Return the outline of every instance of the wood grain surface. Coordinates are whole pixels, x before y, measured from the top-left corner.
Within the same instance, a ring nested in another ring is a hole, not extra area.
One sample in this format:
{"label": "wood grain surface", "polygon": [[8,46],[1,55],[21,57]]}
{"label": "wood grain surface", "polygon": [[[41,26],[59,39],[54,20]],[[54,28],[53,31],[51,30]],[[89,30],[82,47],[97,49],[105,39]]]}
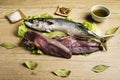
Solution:
{"label": "wood grain surface", "polygon": [[[86,57],[81,55],[73,55],[71,59],[67,59],[61,58],[45,55],[32,55],[30,52],[19,46],[19,47],[12,49],[6,49],[2,47],[0,47],[0,80],[120,80],[120,31],[119,29],[115,34],[113,38],[108,42],[108,51],[103,52],[99,51],[94,53],[89,56]],[[20,43],[20,39],[17,35],[17,29],[21,22],[18,22],[14,24],[11,24],[5,17],[5,15],[15,11],[19,9],[27,16],[34,15],[39,15],[43,13],[47,13],[52,15],[55,17],[59,17],[61,16],[54,15],[54,13],[58,5],[62,5],[64,6],[71,7],[72,8],[72,12],[71,12],[69,17],[73,19],[82,23],[82,22],[87,21],[91,21],[90,13],[90,9],[93,5],[100,4],[107,6],[110,9],[111,13],[110,17],[108,19],[101,23],[96,23],[100,28],[102,30],[103,36],[107,28],[120,26],[120,1],[118,0],[0,0],[0,43],[6,42],[10,42],[14,44],[18,44]],[[57,69],[67,69],[71,70],[71,74],[67,78],[63,78],[55,76],[50,72]],[[102,64],[110,66],[108,69],[103,72],[99,73],[95,73],[91,71],[92,67],[99,64]],[[39,64],[35,70],[30,70],[23,66],[24,61],[35,61]]]}

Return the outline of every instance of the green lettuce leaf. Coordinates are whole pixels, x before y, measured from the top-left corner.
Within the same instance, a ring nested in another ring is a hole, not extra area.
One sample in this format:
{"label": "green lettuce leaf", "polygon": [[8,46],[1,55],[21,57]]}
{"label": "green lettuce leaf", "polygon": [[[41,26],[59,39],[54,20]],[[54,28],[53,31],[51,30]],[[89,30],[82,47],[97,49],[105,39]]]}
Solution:
{"label": "green lettuce leaf", "polygon": [[45,13],[44,13],[40,15],[40,18],[53,18],[53,16],[49,14]]}
{"label": "green lettuce leaf", "polygon": [[31,51],[32,54],[43,55],[43,52],[41,50],[34,46],[30,45],[26,47],[29,51]]}
{"label": "green lettuce leaf", "polygon": [[43,55],[43,52],[41,50],[37,49],[36,51],[36,49],[34,50],[33,48],[32,53],[33,54]]}
{"label": "green lettuce leaf", "polygon": [[31,16],[26,17],[25,20],[36,18],[53,18],[53,16],[47,13],[43,13],[43,14]]}
{"label": "green lettuce leaf", "polygon": [[100,36],[101,36],[101,32],[98,26],[94,23],[86,22],[81,23],[88,29],[93,32]]}
{"label": "green lettuce leaf", "polygon": [[83,56],[87,56],[86,57],[92,54],[90,53],[84,53]]}
{"label": "green lettuce leaf", "polygon": [[69,21],[73,21],[73,22],[75,21],[71,18],[66,17],[65,19]]}
{"label": "green lettuce leaf", "polygon": [[22,23],[18,28],[18,36],[22,38],[24,37],[25,33],[25,31],[26,33],[28,29],[25,25],[23,21]]}

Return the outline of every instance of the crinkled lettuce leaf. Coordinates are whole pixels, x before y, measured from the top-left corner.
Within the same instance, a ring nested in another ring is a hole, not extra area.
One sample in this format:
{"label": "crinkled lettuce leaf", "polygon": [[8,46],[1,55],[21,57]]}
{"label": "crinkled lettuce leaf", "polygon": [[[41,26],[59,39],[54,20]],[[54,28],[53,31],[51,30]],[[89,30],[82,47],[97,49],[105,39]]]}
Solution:
{"label": "crinkled lettuce leaf", "polygon": [[25,18],[25,20],[29,19],[38,18],[53,18],[53,16],[47,13],[44,13],[40,15],[29,16]]}
{"label": "crinkled lettuce leaf", "polygon": [[34,46],[28,45],[30,46],[25,47],[30,51],[31,51],[32,54],[41,55],[43,55],[43,52],[41,50]]}
{"label": "crinkled lettuce leaf", "polygon": [[25,31],[26,33],[28,29],[25,25],[23,21],[22,23],[18,28],[18,36],[22,38],[24,37]]}
{"label": "crinkled lettuce leaf", "polygon": [[53,16],[49,14],[45,13],[43,14],[42,15],[41,13],[40,18],[53,18]]}
{"label": "crinkled lettuce leaf", "polygon": [[100,36],[101,36],[101,32],[98,26],[94,23],[86,22],[81,23],[88,29]]}
{"label": "crinkled lettuce leaf", "polygon": [[75,21],[71,18],[66,17],[65,19],[69,21],[73,21],[73,22]]}

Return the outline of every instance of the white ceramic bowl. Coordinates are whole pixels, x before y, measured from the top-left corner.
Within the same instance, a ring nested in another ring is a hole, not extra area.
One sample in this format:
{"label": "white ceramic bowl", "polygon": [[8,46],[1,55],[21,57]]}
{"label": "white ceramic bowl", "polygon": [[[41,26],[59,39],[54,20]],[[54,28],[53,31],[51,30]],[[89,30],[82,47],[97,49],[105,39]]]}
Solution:
{"label": "white ceramic bowl", "polygon": [[[103,22],[110,14],[110,10],[106,7],[103,5],[96,5],[92,7],[91,10],[91,16],[95,21],[99,22]],[[97,9],[100,9],[105,11],[106,13],[107,11],[107,16],[102,17],[95,14],[94,13],[93,11]]]}

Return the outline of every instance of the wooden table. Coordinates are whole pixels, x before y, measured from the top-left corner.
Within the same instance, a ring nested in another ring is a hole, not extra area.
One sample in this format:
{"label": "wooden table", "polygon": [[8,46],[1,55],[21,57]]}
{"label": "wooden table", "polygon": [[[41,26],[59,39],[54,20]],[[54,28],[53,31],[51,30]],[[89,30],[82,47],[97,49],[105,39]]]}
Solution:
{"label": "wooden table", "polygon": [[[102,52],[96,52],[87,57],[80,55],[73,56],[71,59],[66,59],[45,55],[33,55],[28,51],[21,47],[19,47],[12,49],[6,49],[2,47],[0,47],[0,80],[120,80],[120,34],[120,30],[119,30],[115,33],[115,37],[112,38],[108,43],[108,51]],[[90,9],[93,5],[100,4],[104,5],[110,8],[111,14],[109,18],[104,22],[100,23],[96,23],[100,28],[104,34],[107,29],[111,27],[115,27],[120,25],[120,1],[118,0],[0,0],[0,43],[6,42],[10,42],[14,44],[18,44],[20,42],[20,38],[18,37],[17,36],[17,29],[21,22],[20,22],[13,24],[9,23],[9,22],[5,17],[6,14],[13,12],[19,9],[27,16],[34,15],[39,15],[43,13],[47,13],[52,15],[55,17],[59,17],[61,16],[54,15],[54,13],[58,5],[62,5],[64,6],[71,7],[72,8],[72,12],[71,12],[69,17],[77,21],[82,22],[89,20],[87,17],[89,15]],[[71,75],[66,78],[57,77],[50,72],[57,69],[67,69],[71,70]],[[96,65],[99,65],[97,64],[102,64],[110,66],[108,69],[103,72],[99,73],[95,73],[91,71],[91,68]],[[26,68],[22,65],[25,61],[35,61],[39,64],[35,70],[31,70]]]}

